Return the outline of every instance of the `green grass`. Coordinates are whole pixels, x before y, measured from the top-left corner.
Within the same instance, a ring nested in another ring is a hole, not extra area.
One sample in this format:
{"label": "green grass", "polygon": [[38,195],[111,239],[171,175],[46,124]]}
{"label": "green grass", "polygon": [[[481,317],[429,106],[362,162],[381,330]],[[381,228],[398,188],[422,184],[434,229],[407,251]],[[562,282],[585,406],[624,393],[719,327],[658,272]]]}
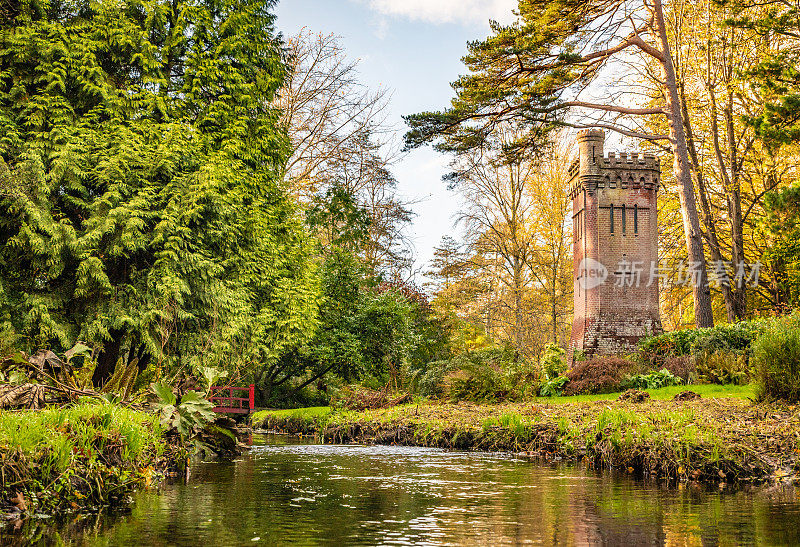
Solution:
{"label": "green grass", "polygon": [[[736,398],[747,399],[755,396],[755,384],[740,386],[732,385],[694,384],[688,385],[672,386],[646,390],[654,400],[670,400],[677,394],[688,390],[696,392],[704,398]],[[269,420],[274,424],[290,423],[310,425],[315,422],[322,423],[333,413],[333,409],[328,406],[323,407],[313,407],[279,410],[264,410],[254,413],[251,417],[251,423],[256,427],[263,427]],[[560,404],[588,402],[606,400],[615,400],[620,396],[620,392],[607,394],[585,395],[554,397],[537,397],[530,402]],[[391,414],[391,408],[385,411]]]}
{"label": "green grass", "polygon": [[256,412],[251,416],[251,423],[255,427],[263,427],[267,424],[268,420],[277,420],[283,422],[291,421],[300,423],[309,424],[319,419],[326,418],[333,410],[330,406],[323,407],[311,407],[294,409],[276,410],[264,410]]}
{"label": "green grass", "polygon": [[[742,386],[734,385],[694,384],[690,385],[669,386],[661,388],[644,390],[650,394],[652,399],[659,400],[665,400],[673,398],[677,394],[689,390],[697,393],[704,398],[727,398],[732,397],[745,399],[754,397],[756,389],[754,383]],[[620,395],[619,391],[617,393],[555,397],[539,397],[535,399],[536,402],[562,404],[566,403],[587,402],[603,400],[616,400]]]}
{"label": "green grass", "polygon": [[157,415],[135,411],[124,407],[94,401],[80,403],[72,406],[31,411],[0,411],[0,463],[4,470],[0,491],[0,497],[17,490],[23,490],[29,499],[37,500],[45,506],[85,500],[90,504],[102,504],[112,501],[110,495],[119,497],[129,488],[149,478],[164,457],[167,446]]}
{"label": "green grass", "polygon": [[13,449],[30,458],[43,458],[42,463],[52,467],[54,471],[63,472],[77,456],[85,460],[95,460],[105,447],[106,442],[113,440],[119,446],[121,459],[125,462],[134,462],[141,458],[147,450],[155,450],[159,455],[163,448],[162,430],[157,416],[143,413],[110,404],[84,403],[64,408],[51,408],[38,411],[0,411],[0,450]]}

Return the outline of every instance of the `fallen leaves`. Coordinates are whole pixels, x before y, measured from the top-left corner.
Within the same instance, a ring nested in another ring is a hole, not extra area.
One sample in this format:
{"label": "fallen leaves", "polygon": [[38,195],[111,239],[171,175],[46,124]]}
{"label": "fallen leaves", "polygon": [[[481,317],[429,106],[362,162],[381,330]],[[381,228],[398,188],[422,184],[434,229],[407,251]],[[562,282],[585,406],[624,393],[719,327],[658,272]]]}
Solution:
{"label": "fallen leaves", "polygon": [[21,513],[27,512],[28,507],[24,496],[21,491],[17,491],[14,496],[9,500],[15,508]]}
{"label": "fallen leaves", "polygon": [[18,408],[27,409],[39,409],[45,406],[47,403],[45,395],[50,388],[46,385],[40,384],[25,383],[18,385],[0,385],[0,409]]}

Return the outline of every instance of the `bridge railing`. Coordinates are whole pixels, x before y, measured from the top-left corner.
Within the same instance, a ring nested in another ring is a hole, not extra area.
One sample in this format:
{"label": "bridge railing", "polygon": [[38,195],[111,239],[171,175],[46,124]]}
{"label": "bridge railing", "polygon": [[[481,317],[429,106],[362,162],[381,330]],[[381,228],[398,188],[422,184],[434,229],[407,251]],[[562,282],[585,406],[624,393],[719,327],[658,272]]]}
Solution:
{"label": "bridge railing", "polygon": [[[254,409],[254,384],[251,384],[247,387],[225,386],[212,386],[209,391],[209,395],[208,400],[215,404],[213,411],[218,413],[241,414],[250,414]],[[239,396],[241,392],[245,392],[246,396]]]}

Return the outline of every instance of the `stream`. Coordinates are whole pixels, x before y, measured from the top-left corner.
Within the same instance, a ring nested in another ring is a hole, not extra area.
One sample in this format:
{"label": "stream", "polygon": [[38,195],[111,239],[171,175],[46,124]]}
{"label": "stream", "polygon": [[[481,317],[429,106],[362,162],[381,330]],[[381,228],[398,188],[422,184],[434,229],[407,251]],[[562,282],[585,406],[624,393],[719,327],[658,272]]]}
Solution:
{"label": "stream", "polygon": [[685,545],[800,544],[800,491],[792,487],[757,487],[734,490],[682,485],[669,487],[612,473],[599,473],[568,465],[548,465],[507,455],[395,446],[320,445],[287,436],[253,436],[253,448],[235,461],[196,464],[188,482],[136,493],[129,513],[73,516],[63,519],[40,519],[26,524],[15,536],[4,530],[0,541],[100,545],[201,546],[205,545],[306,544],[534,544]]}

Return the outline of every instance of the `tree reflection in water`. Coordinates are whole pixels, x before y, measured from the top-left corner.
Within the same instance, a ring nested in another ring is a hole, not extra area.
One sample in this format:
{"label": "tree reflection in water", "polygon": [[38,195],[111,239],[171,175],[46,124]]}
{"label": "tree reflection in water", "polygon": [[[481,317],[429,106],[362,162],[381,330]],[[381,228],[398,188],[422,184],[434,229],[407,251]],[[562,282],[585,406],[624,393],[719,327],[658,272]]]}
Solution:
{"label": "tree reflection in water", "polygon": [[638,545],[643,544],[800,544],[800,509],[794,488],[755,488],[731,492],[681,485],[676,488],[607,473],[599,474],[569,466],[551,466],[496,454],[454,452],[408,447],[376,447],[294,444],[281,437],[269,437],[238,461],[198,464],[188,484],[165,486],[161,492],[139,492],[129,514],[86,517],[57,523],[43,521],[26,523],[20,531],[0,530],[0,542],[24,544],[36,540],[94,545],[122,544],[175,545],[231,545],[286,542],[344,544],[480,543],[485,544],[517,543]]}

